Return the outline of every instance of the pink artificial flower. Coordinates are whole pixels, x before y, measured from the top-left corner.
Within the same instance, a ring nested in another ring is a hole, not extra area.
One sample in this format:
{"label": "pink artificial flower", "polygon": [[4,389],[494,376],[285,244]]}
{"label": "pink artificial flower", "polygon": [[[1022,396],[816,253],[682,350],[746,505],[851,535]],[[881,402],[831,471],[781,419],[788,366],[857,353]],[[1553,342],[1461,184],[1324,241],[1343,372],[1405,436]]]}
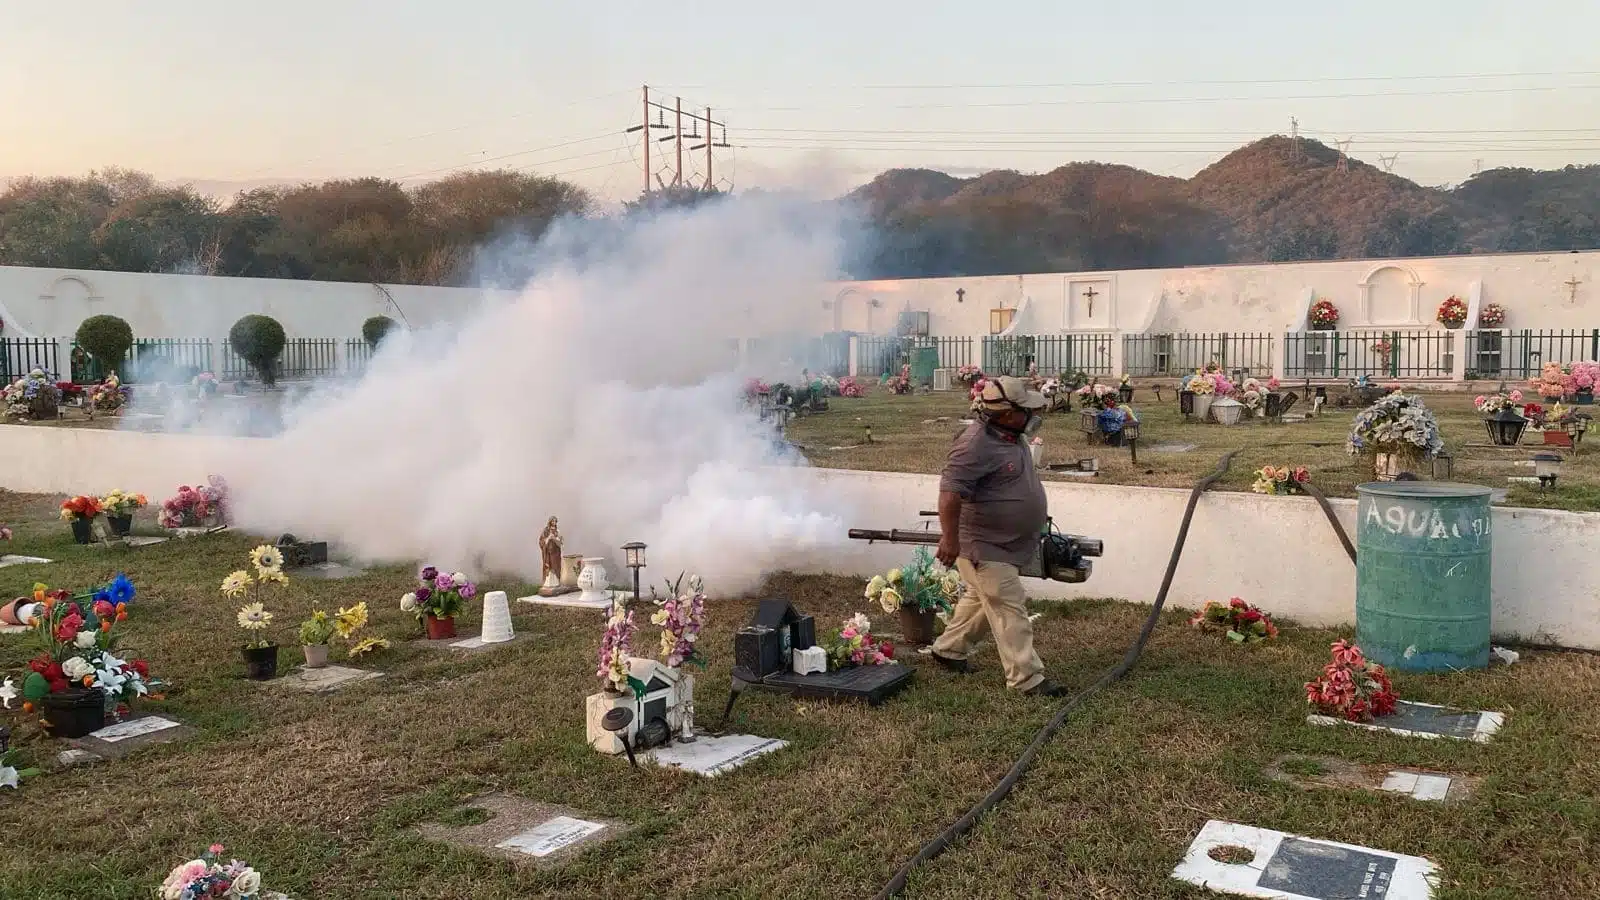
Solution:
{"label": "pink artificial flower", "polygon": [[224,845],[218,843],[210,846],[209,851],[212,855],[221,855],[225,850]]}
{"label": "pink artificial flower", "polygon": [[1485,403],[1486,397],[1483,395],[1479,395],[1474,398],[1474,406],[1481,406]]}
{"label": "pink artificial flower", "polygon": [[1520,403],[1523,399],[1523,392],[1519,389],[1513,389],[1510,394],[1509,397],[1512,403]]}

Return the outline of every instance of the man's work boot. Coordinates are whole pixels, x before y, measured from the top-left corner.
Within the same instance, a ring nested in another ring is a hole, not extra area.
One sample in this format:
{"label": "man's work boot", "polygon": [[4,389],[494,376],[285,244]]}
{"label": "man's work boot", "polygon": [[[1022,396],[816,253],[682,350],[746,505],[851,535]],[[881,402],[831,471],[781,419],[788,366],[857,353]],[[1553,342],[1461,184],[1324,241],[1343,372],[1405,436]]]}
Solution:
{"label": "man's work boot", "polygon": [[1060,697],[1069,694],[1069,689],[1047,678],[1023,693],[1027,696]]}
{"label": "man's work boot", "polygon": [[930,651],[928,655],[940,666],[947,670],[961,674],[966,674],[972,672],[972,667],[967,659],[957,659],[944,656],[934,651]]}

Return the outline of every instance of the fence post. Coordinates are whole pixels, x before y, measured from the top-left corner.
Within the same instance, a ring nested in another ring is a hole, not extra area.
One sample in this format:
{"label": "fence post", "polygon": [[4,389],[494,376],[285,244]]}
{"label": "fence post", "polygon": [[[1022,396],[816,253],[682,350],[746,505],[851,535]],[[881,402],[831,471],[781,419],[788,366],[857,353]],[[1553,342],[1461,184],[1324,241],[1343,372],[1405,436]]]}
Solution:
{"label": "fence post", "polygon": [[1465,373],[1467,368],[1467,352],[1469,344],[1466,328],[1458,329],[1452,333],[1452,342],[1454,357],[1450,376],[1452,381],[1460,383],[1465,381]]}
{"label": "fence post", "polygon": [[1112,378],[1119,379],[1121,375],[1126,373],[1125,362],[1125,350],[1122,338],[1122,332],[1118,329],[1113,329],[1109,334],[1108,340],[1110,345],[1109,362]]}
{"label": "fence post", "polygon": [[57,337],[55,341],[55,367],[56,371],[51,373],[54,381],[64,381],[72,379],[72,350],[75,344],[74,337]]}
{"label": "fence post", "polygon": [[859,336],[853,334],[848,337],[848,375],[855,378],[858,374],[858,366]]}
{"label": "fence post", "polygon": [[1272,376],[1286,382],[1288,376],[1287,372],[1288,366],[1287,358],[1290,344],[1289,332],[1282,332],[1277,335],[1278,351],[1271,354],[1273,367]]}

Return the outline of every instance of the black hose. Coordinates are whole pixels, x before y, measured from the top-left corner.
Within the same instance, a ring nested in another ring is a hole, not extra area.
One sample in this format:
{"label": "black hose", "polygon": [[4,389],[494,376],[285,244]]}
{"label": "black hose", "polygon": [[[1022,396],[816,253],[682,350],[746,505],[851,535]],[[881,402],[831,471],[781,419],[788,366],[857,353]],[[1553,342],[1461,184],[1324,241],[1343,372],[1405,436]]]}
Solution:
{"label": "black hose", "polygon": [[[971,829],[981,816],[1004,799],[1030,766],[1039,752],[1066,720],[1067,716],[1086,699],[1123,677],[1138,660],[1158,621],[1177,568],[1199,497],[1227,472],[1238,449],[1222,456],[1216,470],[1196,483],[1191,492],[1166,570],[1152,610],[1138,636],[1120,663],[1108,670],[1094,683],[1067,701],[1042,729],[994,789],[963,816],[934,839],[924,844],[917,854],[904,864],[885,887],[876,896],[876,900],[888,900],[903,890],[912,871],[919,865],[936,857]],[[1343,538],[1343,531],[1323,498],[1323,506]]]}
{"label": "black hose", "polygon": [[1356,562],[1357,552],[1348,535],[1324,494],[1311,483],[1307,482],[1301,485],[1316,501],[1321,507],[1352,563]]}

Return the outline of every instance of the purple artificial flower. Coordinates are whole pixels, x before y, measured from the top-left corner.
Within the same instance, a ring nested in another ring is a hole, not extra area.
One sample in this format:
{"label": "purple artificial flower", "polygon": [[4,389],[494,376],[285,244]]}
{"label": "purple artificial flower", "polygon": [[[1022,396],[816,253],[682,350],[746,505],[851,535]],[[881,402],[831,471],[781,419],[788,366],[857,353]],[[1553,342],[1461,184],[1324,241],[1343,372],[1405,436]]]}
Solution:
{"label": "purple artificial flower", "polygon": [[433,582],[437,577],[439,573],[437,568],[431,565],[423,568],[419,575],[419,581],[425,584]]}
{"label": "purple artificial flower", "polygon": [[476,593],[476,586],[470,582],[464,582],[457,586],[457,591],[460,597],[464,599],[470,599],[474,597]]}
{"label": "purple artificial flower", "polygon": [[455,583],[451,575],[440,572],[434,580],[434,587],[441,592],[449,591],[456,587]]}
{"label": "purple artificial flower", "polygon": [[416,599],[419,604],[425,604],[431,597],[433,591],[429,588],[425,586],[419,588],[415,591]]}

